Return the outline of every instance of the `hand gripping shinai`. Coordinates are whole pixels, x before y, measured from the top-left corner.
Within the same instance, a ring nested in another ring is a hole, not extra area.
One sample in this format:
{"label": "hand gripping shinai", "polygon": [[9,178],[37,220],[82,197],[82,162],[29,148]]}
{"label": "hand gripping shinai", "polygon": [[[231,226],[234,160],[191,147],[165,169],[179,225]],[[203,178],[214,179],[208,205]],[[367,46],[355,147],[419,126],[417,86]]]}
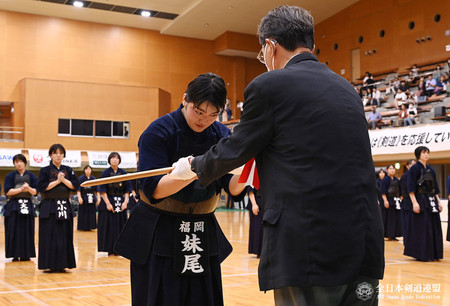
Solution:
{"label": "hand gripping shinai", "polygon": [[168,167],[166,168],[162,168],[144,171],[133,173],[126,174],[103,178],[92,180],[86,181],[79,186],[83,187],[87,187],[118,182],[122,181],[126,181],[136,179],[166,174],[172,171],[176,167]]}

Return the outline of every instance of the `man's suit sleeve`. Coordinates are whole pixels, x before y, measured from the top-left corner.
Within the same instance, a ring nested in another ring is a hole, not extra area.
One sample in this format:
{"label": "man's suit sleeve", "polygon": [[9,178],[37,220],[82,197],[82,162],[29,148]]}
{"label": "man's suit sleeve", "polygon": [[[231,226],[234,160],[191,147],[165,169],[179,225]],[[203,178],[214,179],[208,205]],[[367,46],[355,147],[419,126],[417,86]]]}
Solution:
{"label": "man's suit sleeve", "polygon": [[195,157],[192,163],[192,169],[197,173],[200,182],[203,186],[207,186],[213,181],[247,162],[253,157],[257,156],[269,142],[274,132],[274,115],[270,106],[270,97],[264,93],[264,86],[255,79],[245,90],[245,99],[243,115],[239,124],[234,128],[234,132],[231,136],[222,139],[207,152],[203,155]]}

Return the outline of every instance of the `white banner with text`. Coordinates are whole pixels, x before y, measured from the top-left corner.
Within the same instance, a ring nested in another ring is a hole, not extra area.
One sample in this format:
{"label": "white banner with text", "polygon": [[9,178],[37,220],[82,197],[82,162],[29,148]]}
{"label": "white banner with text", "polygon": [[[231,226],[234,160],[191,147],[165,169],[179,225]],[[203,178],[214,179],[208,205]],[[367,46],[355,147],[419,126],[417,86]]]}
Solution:
{"label": "white banner with text", "polygon": [[442,151],[450,151],[450,123],[446,124],[438,124],[408,127],[404,128],[390,128],[378,130],[373,130],[369,131],[370,142],[372,151],[372,155],[392,154],[409,153],[413,153],[418,146],[425,146],[429,148],[431,152]]}
{"label": "white banner with text", "polygon": [[[91,151],[87,151],[89,161],[89,165],[93,168],[107,168],[110,166],[108,162],[108,157],[111,152]],[[121,160],[119,167],[124,169],[137,168],[136,152],[117,152],[120,154]]]}
{"label": "white banner with text", "polygon": [[22,154],[21,149],[0,149],[0,167],[14,167],[13,161],[13,157],[17,154]]}
{"label": "white banner with text", "polygon": [[[49,165],[51,160],[48,154],[48,150],[29,149],[29,165],[32,167],[44,167]],[[62,164],[73,168],[77,168],[81,167],[81,151],[71,150],[66,150],[66,157],[63,159]]]}

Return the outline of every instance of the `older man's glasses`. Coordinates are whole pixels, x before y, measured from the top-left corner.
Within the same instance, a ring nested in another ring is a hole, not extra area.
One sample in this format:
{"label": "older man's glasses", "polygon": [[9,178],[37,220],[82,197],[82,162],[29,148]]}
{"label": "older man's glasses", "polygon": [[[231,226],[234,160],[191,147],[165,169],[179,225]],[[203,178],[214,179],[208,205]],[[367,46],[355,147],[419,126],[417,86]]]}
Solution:
{"label": "older man's glasses", "polygon": [[[265,60],[264,55],[265,48],[267,44],[266,42],[262,47],[260,51],[257,56],[257,59],[263,64],[265,64]],[[277,43],[277,41],[275,40],[270,39],[270,40],[275,46]],[[275,47],[276,49],[276,46]]]}

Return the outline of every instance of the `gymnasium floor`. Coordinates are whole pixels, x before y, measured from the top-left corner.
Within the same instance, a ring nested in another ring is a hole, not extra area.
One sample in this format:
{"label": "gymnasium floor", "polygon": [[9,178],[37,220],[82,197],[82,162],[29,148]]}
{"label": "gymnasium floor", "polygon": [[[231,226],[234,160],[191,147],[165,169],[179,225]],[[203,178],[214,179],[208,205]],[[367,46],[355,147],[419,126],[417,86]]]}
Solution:
{"label": "gymnasium floor", "polygon": [[[74,231],[74,241],[78,268],[64,274],[46,274],[37,269],[36,257],[29,262],[12,262],[4,257],[4,232],[3,217],[1,217],[0,226],[0,305],[131,305],[128,260],[117,256],[110,256],[96,251],[97,242],[96,231],[86,232]],[[450,241],[444,243],[444,260],[426,263],[418,262],[402,255],[403,250],[402,241],[386,242],[386,264],[385,279],[381,281],[381,290],[380,305],[450,305]],[[222,265],[225,305],[259,306],[274,305],[272,292],[265,293],[258,291],[257,272],[258,260],[256,256],[247,254],[247,245],[249,220],[248,211],[226,210],[221,209],[215,213],[224,232],[234,247],[233,253]],[[446,233],[447,223],[443,221],[443,232]],[[36,232],[36,249],[37,247],[37,230]]]}

